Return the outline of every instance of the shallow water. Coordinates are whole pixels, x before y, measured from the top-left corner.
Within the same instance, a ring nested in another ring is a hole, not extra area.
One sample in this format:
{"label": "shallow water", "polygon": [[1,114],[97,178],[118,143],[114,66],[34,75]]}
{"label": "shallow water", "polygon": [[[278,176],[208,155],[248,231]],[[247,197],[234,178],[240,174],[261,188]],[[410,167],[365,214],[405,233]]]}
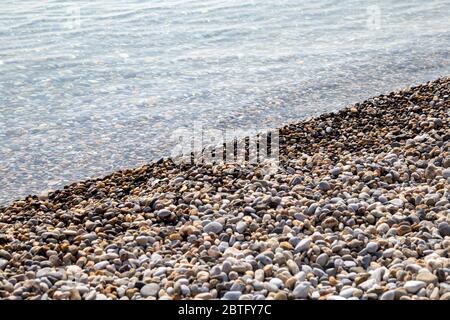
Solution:
{"label": "shallow water", "polygon": [[258,129],[276,126],[321,112],[335,110],[368,97],[450,74],[450,1],[325,1],[270,0],[266,1],[199,1],[43,1],[3,0],[0,5],[0,203],[4,204],[18,197],[59,187],[76,180],[102,175],[123,167],[133,167],[170,153],[173,147],[169,138],[174,129],[192,126],[193,122],[201,120],[211,128]]}

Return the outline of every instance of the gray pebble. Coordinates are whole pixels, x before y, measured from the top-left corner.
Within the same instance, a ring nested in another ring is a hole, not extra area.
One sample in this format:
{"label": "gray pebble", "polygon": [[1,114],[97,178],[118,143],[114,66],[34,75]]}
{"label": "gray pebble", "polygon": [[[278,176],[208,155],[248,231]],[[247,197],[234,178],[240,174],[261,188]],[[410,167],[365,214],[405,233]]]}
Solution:
{"label": "gray pebble", "polygon": [[141,289],[140,292],[143,297],[148,297],[153,296],[151,297],[156,297],[160,289],[160,287],[158,284],[154,283],[144,285]]}
{"label": "gray pebble", "polygon": [[203,231],[207,233],[211,233],[218,234],[223,230],[223,227],[221,223],[214,221],[213,221],[204,226]]}
{"label": "gray pebble", "polygon": [[293,291],[293,294],[296,299],[306,299],[308,296],[308,292],[310,285],[308,282],[302,282],[295,287]]}

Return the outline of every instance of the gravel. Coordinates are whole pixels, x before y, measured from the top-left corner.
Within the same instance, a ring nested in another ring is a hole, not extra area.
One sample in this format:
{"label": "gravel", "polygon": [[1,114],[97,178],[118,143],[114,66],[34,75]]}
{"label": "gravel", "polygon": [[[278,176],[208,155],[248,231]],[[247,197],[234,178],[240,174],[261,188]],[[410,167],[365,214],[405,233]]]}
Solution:
{"label": "gravel", "polygon": [[168,158],[136,168],[118,171],[106,177],[78,182],[44,195],[27,197],[0,209],[0,299],[100,300],[173,299],[226,299],[261,300],[307,299],[322,300],[355,299],[367,300],[419,299],[450,300],[450,263],[448,253],[450,245],[450,181],[447,170],[450,166],[449,79],[442,78],[433,82],[372,98],[339,111],[280,127],[280,163],[276,170],[267,171],[262,164],[233,163],[219,164],[177,164]]}

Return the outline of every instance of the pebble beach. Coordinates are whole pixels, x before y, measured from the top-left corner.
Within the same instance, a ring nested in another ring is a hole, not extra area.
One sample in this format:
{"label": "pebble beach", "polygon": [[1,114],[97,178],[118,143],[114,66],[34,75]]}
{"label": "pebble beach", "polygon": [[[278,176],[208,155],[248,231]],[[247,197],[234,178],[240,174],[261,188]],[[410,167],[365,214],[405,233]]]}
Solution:
{"label": "pebble beach", "polygon": [[129,300],[142,299],[178,300],[183,299],[268,300],[304,299],[321,300],[400,300],[418,299],[450,300],[450,78],[444,77],[431,82],[378,96],[337,111],[280,127],[280,162],[278,170],[268,172],[258,164],[176,164],[172,159],[164,159],[133,169],[118,171],[105,177],[75,183],[47,194],[26,197],[0,209],[0,299],[100,300],[111,299]]}

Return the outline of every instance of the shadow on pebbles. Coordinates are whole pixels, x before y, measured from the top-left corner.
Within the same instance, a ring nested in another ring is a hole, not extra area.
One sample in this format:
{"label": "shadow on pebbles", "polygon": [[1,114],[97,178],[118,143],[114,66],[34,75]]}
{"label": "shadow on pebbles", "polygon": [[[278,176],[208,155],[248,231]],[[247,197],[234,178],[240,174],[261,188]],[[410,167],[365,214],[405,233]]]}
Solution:
{"label": "shadow on pebbles", "polygon": [[277,171],[267,172],[260,165],[240,164],[205,165],[177,165],[168,158],[136,169],[120,171],[103,178],[76,183],[57,191],[25,198],[0,209],[0,298],[5,299],[295,299],[450,299],[450,131],[449,127],[450,79],[443,79],[373,98],[335,113],[326,114],[280,128],[280,163]]}

